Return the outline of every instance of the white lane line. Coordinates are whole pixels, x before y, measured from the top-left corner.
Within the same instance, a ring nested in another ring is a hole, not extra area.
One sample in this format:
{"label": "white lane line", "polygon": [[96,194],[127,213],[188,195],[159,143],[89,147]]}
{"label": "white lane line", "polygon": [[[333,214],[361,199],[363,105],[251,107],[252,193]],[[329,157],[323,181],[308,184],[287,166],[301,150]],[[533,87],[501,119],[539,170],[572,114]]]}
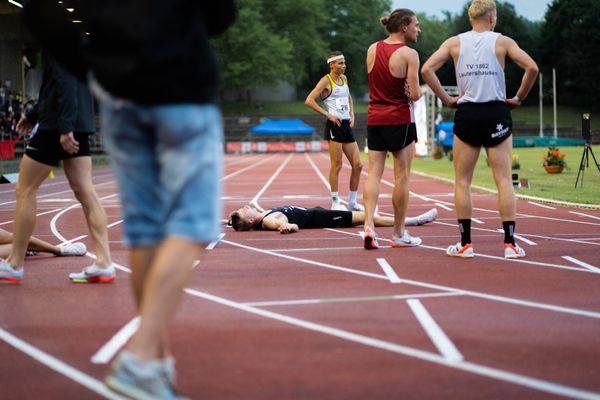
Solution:
{"label": "white lane line", "polygon": [[112,223],[107,225],[107,228],[110,228],[120,224],[124,221],[121,219],[122,220],[118,220]]}
{"label": "white lane line", "polygon": [[437,202],[434,204],[439,207],[448,211],[452,211],[453,209],[451,207],[447,206],[444,204]]}
{"label": "white lane line", "polygon": [[[520,241],[521,241],[528,244],[529,245],[535,246],[538,245],[537,243],[530,240],[520,235],[516,234],[514,234],[514,237]],[[504,233],[504,230],[502,229],[497,229],[498,232]]]}
{"label": "white lane line", "polygon": [[[430,289],[459,293],[479,298],[527,307],[597,319],[600,319],[600,312],[591,311],[548,304],[495,295],[446,286],[433,284],[425,282],[401,278],[403,283]],[[233,246],[243,248],[260,253],[288,259],[315,266],[364,276],[377,279],[387,280],[387,276],[374,274],[359,270],[322,263],[297,257],[293,257],[229,241],[225,240],[223,242]],[[545,264],[539,263],[534,263],[535,265],[553,266],[564,269],[581,272],[588,272],[579,268]],[[531,263],[521,259],[510,260],[511,263]],[[420,245],[423,248],[446,251],[446,249]],[[485,258],[497,259],[507,261],[502,257],[486,256]],[[352,233],[340,231],[340,232],[353,235]]]}
{"label": "white lane line", "polygon": [[[56,208],[58,209],[55,209],[39,213],[36,214],[36,218],[38,216],[42,216],[48,214],[61,211],[61,208]],[[0,226],[4,225],[11,224],[15,221],[13,220],[9,220],[11,221],[5,221],[1,223],[0,222]]]}
{"label": "white lane line", "polygon": [[377,258],[377,261],[380,266],[383,270],[391,283],[401,283],[401,280],[395,272],[389,263],[383,258]]}
{"label": "white lane line", "polygon": [[554,210],[557,208],[549,206],[542,204],[530,201],[527,203],[538,207]]}
{"label": "white lane line", "polygon": [[239,174],[243,173],[271,160],[271,159],[275,157],[277,155],[273,155],[258,162],[250,165],[244,168],[237,170],[234,172],[221,178],[222,181],[224,181]]}
{"label": "white lane line", "polygon": [[[69,189],[58,192],[51,193],[43,195],[40,195],[36,196],[38,202],[43,201],[42,199],[61,194],[68,193],[73,194],[72,190],[69,185]],[[109,181],[101,183],[95,183],[94,186],[95,188],[109,184],[113,184],[115,182],[112,180]],[[8,201],[0,203],[0,206],[11,204],[15,204],[17,200],[10,200],[12,201]],[[52,185],[51,183],[46,183],[48,184],[44,184],[44,187]],[[14,193],[14,189],[10,192]]]}
{"label": "white lane line", "polygon": [[475,218],[471,218],[472,221],[478,224],[485,224],[484,222],[480,220]]}
{"label": "white lane line", "polygon": [[579,212],[572,211],[568,211],[573,214],[582,216],[595,219],[600,220],[600,217],[595,216]]}
{"label": "white lane line", "polygon": [[311,299],[288,300],[276,301],[250,302],[246,302],[241,304],[257,307],[277,306],[300,305],[325,304],[331,303],[346,302],[382,301],[399,300],[418,298],[432,298],[439,297],[460,296],[463,294],[456,292],[454,293],[446,292],[440,293],[427,293],[419,294],[376,296],[355,297],[339,298]]}
{"label": "white lane line", "polygon": [[600,268],[591,265],[572,257],[568,256],[562,256],[562,258],[573,263],[577,265],[579,265],[591,271],[598,273],[600,273]]}
{"label": "white lane line", "polygon": [[289,162],[293,156],[294,154],[295,153],[291,153],[284,161],[262,188],[254,197],[249,203],[258,207],[260,207],[258,203],[258,200],[262,195],[268,188],[281,172]]}
{"label": "white lane line", "polygon": [[8,344],[20,351],[26,354],[35,360],[60,374],[85,387],[103,397],[115,400],[124,400],[124,398],[110,391],[103,383],[66,363],[37,348],[22,340],[1,328],[0,329],[0,338]]}
{"label": "white lane line", "polygon": [[249,306],[227,299],[189,288],[183,289],[187,294],[256,315],[275,320],[291,325],[328,335],[352,342],[394,353],[423,360],[429,362],[510,383],[557,395],[567,396],[579,399],[600,399],[600,393],[593,392],[548,381],[479,364],[465,361],[450,362],[440,355],[355,333],[266,310]]}
{"label": "white lane line", "polygon": [[431,340],[438,350],[447,361],[453,363],[462,361],[464,358],[462,355],[428,312],[419,300],[415,299],[408,299],[407,303],[423,328]]}
{"label": "white lane line", "polygon": [[91,357],[91,362],[95,364],[107,364],[115,355],[129,340],[138,329],[140,324],[141,318],[138,316],[131,320],[125,325],[107,342]]}
{"label": "white lane line", "polygon": [[225,233],[221,233],[218,239],[210,243],[206,248],[206,250],[210,250],[214,249],[217,244],[225,237]]}

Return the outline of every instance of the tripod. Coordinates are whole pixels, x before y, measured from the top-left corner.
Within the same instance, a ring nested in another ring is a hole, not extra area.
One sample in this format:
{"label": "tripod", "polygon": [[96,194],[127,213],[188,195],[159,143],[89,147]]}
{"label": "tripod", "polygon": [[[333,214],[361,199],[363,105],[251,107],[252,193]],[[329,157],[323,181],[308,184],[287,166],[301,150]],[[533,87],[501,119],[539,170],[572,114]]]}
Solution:
{"label": "tripod", "polygon": [[581,183],[580,188],[583,188],[583,180],[585,169],[589,167],[589,155],[590,153],[594,161],[599,172],[600,172],[600,166],[597,161],[593,152],[591,145],[591,140],[585,143],[584,152],[583,152],[576,181],[575,186],[576,189],[578,184],[580,175],[581,175]]}

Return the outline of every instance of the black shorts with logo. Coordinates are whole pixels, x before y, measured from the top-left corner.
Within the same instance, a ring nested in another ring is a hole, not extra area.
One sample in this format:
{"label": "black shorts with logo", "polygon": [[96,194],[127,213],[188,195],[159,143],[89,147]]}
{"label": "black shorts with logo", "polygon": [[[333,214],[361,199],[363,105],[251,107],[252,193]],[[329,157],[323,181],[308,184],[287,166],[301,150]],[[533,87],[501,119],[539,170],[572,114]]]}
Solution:
{"label": "black shorts with logo", "polygon": [[454,134],[464,142],[474,146],[493,147],[499,144],[508,138],[512,132],[512,119],[509,107],[505,102],[499,101],[479,103],[467,103],[459,104],[454,119]]}
{"label": "black shorts with logo", "polygon": [[75,132],[74,137],[79,143],[79,151],[75,154],[68,154],[63,148],[60,142],[60,133],[56,131],[46,130],[38,130],[33,136],[26,147],[25,154],[34,160],[47,165],[54,166],[58,166],[61,160],[84,156],[90,156],[89,137],[90,133],[85,133]]}
{"label": "black shorts with logo", "polygon": [[367,142],[369,150],[380,151],[387,151],[394,152],[402,149],[414,142],[417,142],[417,133],[415,123],[408,123],[410,124],[398,125],[371,125],[367,127]]}
{"label": "black shorts with logo", "polygon": [[341,126],[338,126],[329,120],[327,120],[324,131],[324,140],[332,141],[340,143],[351,143],[356,141],[353,135],[352,129],[350,126],[350,120],[342,120]]}

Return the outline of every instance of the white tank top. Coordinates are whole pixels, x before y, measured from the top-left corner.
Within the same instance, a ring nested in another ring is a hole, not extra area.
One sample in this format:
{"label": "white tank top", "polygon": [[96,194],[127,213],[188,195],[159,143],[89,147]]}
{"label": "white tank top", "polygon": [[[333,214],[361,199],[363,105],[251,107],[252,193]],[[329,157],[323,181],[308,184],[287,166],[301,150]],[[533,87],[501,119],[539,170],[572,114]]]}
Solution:
{"label": "white tank top", "polygon": [[460,49],[456,71],[456,77],[460,95],[458,104],[467,103],[481,103],[493,101],[506,101],[505,77],[503,69],[499,62],[495,52],[496,42],[500,34],[492,31],[480,32],[471,31],[459,34],[460,44]]}
{"label": "white tank top", "polygon": [[345,84],[339,85],[334,82],[331,76],[327,73],[327,77],[332,85],[331,93],[323,101],[329,113],[343,120],[350,120],[349,100],[350,92],[347,83]]}

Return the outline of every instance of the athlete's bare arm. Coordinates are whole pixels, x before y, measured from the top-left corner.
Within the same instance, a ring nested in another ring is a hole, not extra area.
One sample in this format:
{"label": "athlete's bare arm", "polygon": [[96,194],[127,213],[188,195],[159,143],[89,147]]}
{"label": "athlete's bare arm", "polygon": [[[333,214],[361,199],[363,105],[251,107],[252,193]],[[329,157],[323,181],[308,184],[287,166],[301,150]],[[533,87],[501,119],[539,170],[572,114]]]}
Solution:
{"label": "athlete's bare arm", "polygon": [[521,49],[515,41],[507,36],[501,35],[498,39],[497,48],[504,49],[507,56],[525,71],[519,89],[517,90],[516,97],[507,100],[507,104],[512,108],[520,106],[522,101],[526,98],[534,84],[539,71],[536,63],[525,51]]}
{"label": "athlete's bare arm", "polygon": [[435,72],[440,68],[452,57],[457,61],[457,56],[460,45],[460,41],[457,35],[446,40],[437,51],[432,54],[422,67],[421,72],[423,78],[430,88],[431,88],[438,98],[440,98],[444,105],[455,108],[459,97],[450,96],[443,88]]}
{"label": "athlete's bare arm", "polygon": [[402,52],[402,54],[407,66],[406,78],[408,83],[409,89],[409,96],[412,101],[417,101],[422,97],[422,93],[420,89],[419,78],[419,68],[420,64],[419,57],[417,51],[411,48],[405,47],[398,50]]}
{"label": "athlete's bare arm", "polygon": [[299,227],[295,224],[289,223],[288,219],[283,213],[279,212],[275,212],[265,217],[262,221],[262,225],[263,229],[272,230],[276,230],[283,234],[293,233],[299,231]]}
{"label": "athlete's bare arm", "polygon": [[316,112],[323,115],[327,117],[327,119],[339,126],[341,126],[341,120],[336,116],[329,114],[327,110],[323,109],[316,101],[317,98],[321,99],[327,97],[331,90],[331,84],[327,76],[323,76],[319,81],[313,90],[310,92],[305,101],[305,105],[307,106]]}

